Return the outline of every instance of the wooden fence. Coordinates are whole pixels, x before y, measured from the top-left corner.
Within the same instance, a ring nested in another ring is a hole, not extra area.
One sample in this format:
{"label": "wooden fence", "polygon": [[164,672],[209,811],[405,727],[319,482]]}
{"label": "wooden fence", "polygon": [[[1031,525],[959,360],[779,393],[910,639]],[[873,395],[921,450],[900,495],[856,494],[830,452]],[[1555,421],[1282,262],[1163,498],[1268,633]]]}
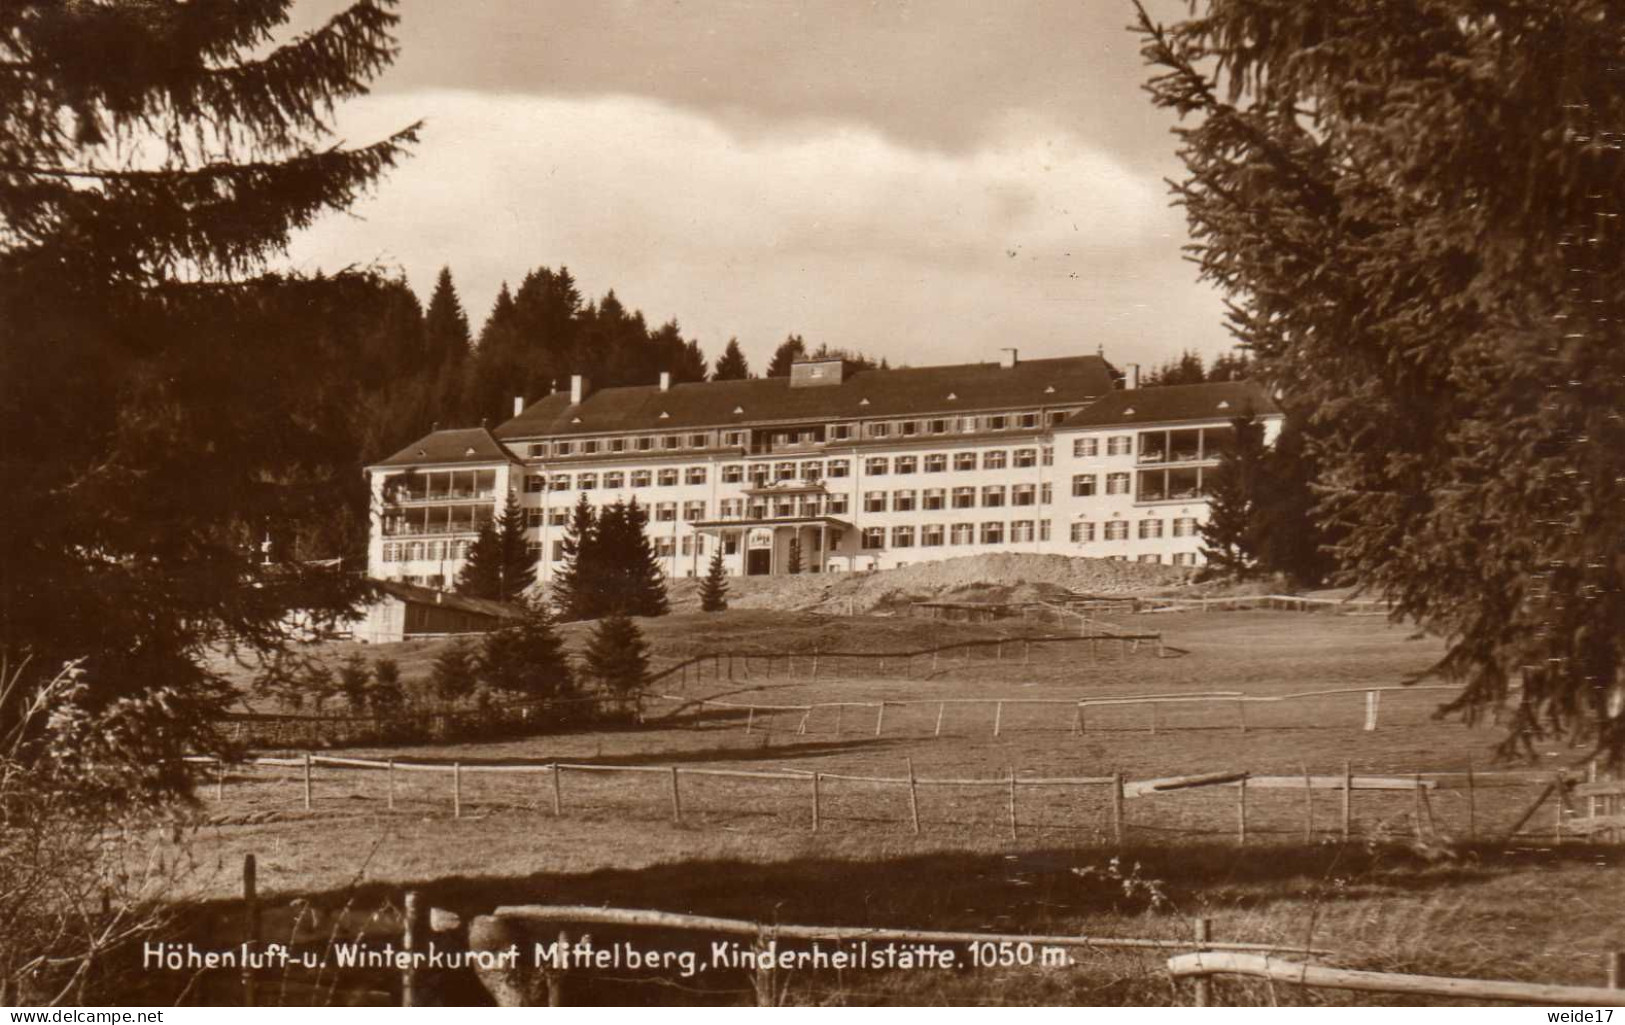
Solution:
{"label": "wooden fence", "polygon": [[1242,976],[1298,986],[1481,1002],[1489,1001],[1547,1005],[1614,1006],[1625,1004],[1625,954],[1615,951],[1606,955],[1607,987],[1568,986],[1512,981],[1497,981],[1352,970],[1286,961],[1265,954],[1221,950],[1211,945],[1207,950],[1170,957],[1167,968],[1172,979],[1193,979],[1198,1007],[1211,1004],[1210,978],[1216,975]]}
{"label": "wooden fence", "polygon": [[[1243,734],[1249,731],[1248,708],[1350,695],[1364,695],[1362,730],[1378,730],[1383,693],[1460,692],[1455,684],[1426,685],[1416,684],[1318,689],[1278,695],[1248,695],[1238,691],[1184,692],[1087,698],[1023,698],[1019,697],[888,699],[780,703],[685,697],[671,694],[649,695],[644,700],[674,703],[678,706],[666,715],[667,720],[686,710],[718,709],[742,719],[745,733],[768,727],[774,716],[798,715],[794,733],[805,736],[823,726],[839,738],[847,730],[846,713],[852,709],[873,714],[873,736],[881,736],[885,726],[887,708],[936,710],[931,735],[941,737],[948,708],[987,708],[993,737],[1003,735],[1006,708],[1034,707],[1071,709],[1070,733],[1081,736],[1091,730],[1090,709],[1143,708],[1145,713],[1143,725],[1123,725],[1120,720],[1111,729],[1140,729],[1152,734],[1171,727],[1165,720],[1168,709],[1198,707],[1234,710],[1233,727]],[[1222,722],[1207,716],[1200,725],[1205,729],[1222,728]],[[1326,724],[1322,715],[1316,725]],[[1101,731],[1098,720],[1092,728]],[[816,721],[814,713],[825,713]],[[861,725],[856,732],[867,732]]]}
{"label": "wooden fence", "polygon": [[[1259,791],[1301,791],[1301,832],[1291,823],[1292,809],[1273,806],[1268,833],[1311,841],[1331,833],[1347,843],[1359,835],[1432,840],[1444,833],[1432,794],[1445,786],[1464,800],[1464,821],[1454,835],[1471,842],[1491,837],[1510,840],[1525,833],[1527,825],[1561,845],[1568,837],[1618,838],[1617,815],[1602,814],[1600,801],[1619,802],[1625,782],[1581,782],[1558,772],[1504,835],[1487,828],[1479,795],[1487,787],[1540,785],[1523,773],[1356,774],[1347,762],[1338,774],[1269,775],[1237,770],[1129,782],[1121,773],[1091,776],[1020,775],[1013,766],[999,777],[921,777],[907,758],[897,776],[784,769],[747,770],[675,765],[619,765],[590,763],[474,764],[342,757],[307,753],[299,757],[257,758],[230,764],[208,757],[190,757],[223,804],[230,773],[253,767],[295,770],[305,811],[315,810],[318,792],[317,769],[328,769],[320,785],[323,797],[340,787],[349,808],[357,796],[381,797],[388,812],[404,806],[403,781],[413,776],[440,775],[444,789],[426,799],[460,819],[475,803],[467,787],[477,777],[531,778],[518,800],[485,800],[487,808],[548,808],[556,818],[567,809],[646,819],[649,805],[668,806],[672,823],[693,824],[687,789],[704,780],[726,781],[747,788],[724,803],[731,814],[741,801],[769,794],[766,803],[775,816],[801,802],[805,812],[800,819],[813,834],[827,828],[831,787],[842,787],[843,818],[872,822],[891,820],[919,835],[923,830],[921,790],[991,792],[1000,796],[1009,839],[1018,839],[1022,826],[1019,793],[1050,790],[1096,793],[1106,825],[1097,831],[1115,842],[1189,832],[1129,814],[1129,803],[1195,792],[1209,803],[1227,790],[1235,813],[1231,834],[1239,845],[1259,838]],[[1410,794],[1412,804],[1403,826],[1391,826],[1397,808],[1389,801],[1382,806],[1387,815],[1362,824],[1356,818],[1356,796],[1362,793]],[[590,779],[645,778],[653,784],[628,800],[624,793],[610,796],[585,785]],[[1316,819],[1316,791],[1331,792],[1340,804],[1335,827]],[[359,795],[350,787],[360,771],[381,773],[383,794]],[[1535,815],[1553,791],[1559,794],[1549,834]],[[1593,799],[1591,818],[1580,820],[1568,798],[1571,793]],[[897,799],[880,796],[889,792],[906,800],[906,815],[899,819]],[[852,787],[865,794],[854,814]],[[423,808],[424,796],[412,794],[414,812]],[[1051,828],[1030,819],[1028,827]],[[1154,818],[1156,800],[1146,809]]]}

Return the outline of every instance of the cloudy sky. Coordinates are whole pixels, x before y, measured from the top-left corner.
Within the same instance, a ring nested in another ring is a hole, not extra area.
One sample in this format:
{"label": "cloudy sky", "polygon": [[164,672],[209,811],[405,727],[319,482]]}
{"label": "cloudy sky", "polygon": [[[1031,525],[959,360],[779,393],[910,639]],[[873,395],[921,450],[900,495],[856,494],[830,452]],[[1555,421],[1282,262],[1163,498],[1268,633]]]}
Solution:
{"label": "cloudy sky", "polygon": [[[706,0],[400,0],[402,56],[367,98],[345,106],[337,123],[347,141],[364,143],[420,118],[427,123],[417,154],[347,216],[330,217],[298,239],[290,259],[305,270],[374,262],[402,270],[424,299],[441,264],[450,265],[476,331],[503,280],[516,283],[530,267],[567,265],[590,298],[610,289],[656,324],[672,317],[713,356],[735,335],[757,369],[788,332],[912,364],[992,359],[1003,346],[1037,357],[1103,350],[1115,363],[1156,363],[1189,347],[1210,354],[1228,349],[1219,300],[1182,257],[1184,216],[1169,205],[1164,178],[1179,175],[1169,115],[1150,108],[1128,0]],[[302,0],[298,17],[312,24],[342,6],[341,0]],[[1184,3],[1163,0],[1152,13],[1175,19]]]}

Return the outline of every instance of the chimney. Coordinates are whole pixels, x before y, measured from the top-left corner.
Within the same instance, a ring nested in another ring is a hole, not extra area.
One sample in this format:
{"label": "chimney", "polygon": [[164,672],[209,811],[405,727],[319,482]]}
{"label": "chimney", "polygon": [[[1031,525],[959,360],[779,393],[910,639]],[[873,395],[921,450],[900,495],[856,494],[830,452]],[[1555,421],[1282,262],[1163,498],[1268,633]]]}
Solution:
{"label": "chimney", "polygon": [[1014,368],[1018,362],[1018,350],[1015,348],[1001,348],[1000,367],[1007,369]]}
{"label": "chimney", "polygon": [[660,373],[659,388],[661,392],[668,392],[671,387],[671,373],[668,371],[663,371]]}
{"label": "chimney", "polygon": [[589,383],[585,376],[577,374],[571,376],[571,405],[579,405],[589,393],[590,387]]}
{"label": "chimney", "polygon": [[522,414],[526,404],[524,395],[516,395],[513,399],[513,415],[516,417]]}
{"label": "chimney", "polygon": [[1137,363],[1126,364],[1126,371],[1125,390],[1132,390],[1140,388],[1140,379],[1141,365]]}

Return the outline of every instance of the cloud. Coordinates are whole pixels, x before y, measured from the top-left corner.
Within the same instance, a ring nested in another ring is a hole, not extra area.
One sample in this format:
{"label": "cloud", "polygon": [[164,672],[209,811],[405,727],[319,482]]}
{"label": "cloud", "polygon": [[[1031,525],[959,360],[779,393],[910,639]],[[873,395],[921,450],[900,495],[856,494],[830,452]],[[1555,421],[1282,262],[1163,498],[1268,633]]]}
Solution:
{"label": "cloud", "polygon": [[307,270],[375,260],[402,267],[421,293],[443,263],[451,266],[476,327],[503,279],[514,283],[531,267],[569,265],[589,297],[611,288],[655,322],[675,317],[713,356],[736,334],[757,367],[788,332],[917,364],[989,358],[999,346],[1016,345],[1032,355],[1092,351],[1098,342],[1118,362],[1159,359],[1189,346],[1211,351],[1222,346],[1218,303],[1180,259],[1183,217],[1169,208],[1160,182],[1038,110],[1009,110],[988,122],[978,145],[952,150],[916,147],[862,122],[804,121],[770,133],[749,133],[689,107],[632,96],[546,96],[438,89],[376,95],[347,107],[342,128],[358,142],[422,117],[429,121],[419,152],[347,216],[330,217],[296,240],[291,260]]}

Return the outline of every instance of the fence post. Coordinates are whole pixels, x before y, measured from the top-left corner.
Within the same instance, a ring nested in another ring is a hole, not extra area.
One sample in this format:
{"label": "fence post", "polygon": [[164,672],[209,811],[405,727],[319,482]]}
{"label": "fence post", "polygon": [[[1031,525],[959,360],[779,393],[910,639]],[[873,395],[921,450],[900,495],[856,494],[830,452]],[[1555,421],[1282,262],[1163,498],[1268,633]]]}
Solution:
{"label": "fence post", "polygon": [[940,737],[941,733],[945,708],[945,703],[939,701],[939,706],[934,733],[934,737]]}
{"label": "fence post", "polygon": [[1244,699],[1238,699],[1236,703],[1240,732],[1244,734],[1248,732],[1248,727],[1246,715],[1246,705]]}
{"label": "fence post", "polygon": [[1352,771],[1350,762],[1345,761],[1342,791],[1342,820],[1341,833],[1343,842],[1347,843],[1351,838],[1352,816]]}
{"label": "fence post", "polygon": [[[1197,1007],[1210,1007],[1211,997],[1211,977],[1205,974],[1194,977],[1194,1002]],[[1199,918],[1194,923],[1194,936],[1198,952],[1205,952],[1207,943],[1211,938],[1211,921],[1206,918]]]}
{"label": "fence post", "polygon": [[673,765],[670,770],[670,781],[673,822],[680,825],[682,821],[682,814],[678,775],[679,771],[677,766]]}
{"label": "fence post", "polygon": [[304,756],[303,777],[303,791],[304,809],[308,811],[312,809],[312,770],[313,762],[312,755],[307,751]]}
{"label": "fence post", "polygon": [[755,709],[754,705],[748,707],[747,721],[745,731],[746,735],[751,734],[753,727]]}
{"label": "fence post", "polygon": [[396,805],[395,757],[390,757],[387,762],[386,770],[387,800],[387,809],[393,811]]}
{"label": "fence post", "polygon": [[1160,717],[1160,707],[1158,701],[1152,700],[1149,704],[1150,717],[1149,718],[1149,732],[1154,735],[1158,732],[1159,721]]}
{"label": "fence post", "polygon": [[1619,951],[1611,951],[1606,956],[1607,987],[1613,989],[1625,989],[1625,952]]}
{"label": "fence post", "polygon": [[815,650],[812,661],[812,666],[811,679],[815,680],[817,679],[819,663],[819,652],[815,647]]}
{"label": "fence post", "polygon": [[886,703],[881,701],[878,708],[874,734],[877,737],[881,735],[883,727]]}
{"label": "fence post", "polygon": [[[216,765],[217,770],[216,779],[216,797],[217,801],[223,801],[224,793],[224,787],[226,775],[226,764],[224,758],[216,758]],[[1593,807],[1595,807],[1595,798],[1593,798]],[[1595,771],[1593,765],[1593,776]]]}
{"label": "fence post", "polygon": [[815,771],[812,775],[812,832],[817,833],[820,828],[821,811],[820,806],[820,784],[821,774]]}
{"label": "fence post", "polygon": [[1554,844],[1560,847],[1564,838],[1564,827],[1563,814],[1564,810],[1566,779],[1560,770],[1555,775],[1553,795],[1554,799]]}
{"label": "fence post", "polygon": [[757,1007],[772,1007],[776,1005],[775,990],[775,973],[772,959],[767,956],[770,946],[764,931],[759,931],[754,944],[754,949],[757,956],[753,984],[756,994]]}
{"label": "fence post", "polygon": [[1476,842],[1476,788],[1472,761],[1469,756],[1466,772],[1467,800],[1467,834],[1469,843]]}
{"label": "fence post", "polygon": [[911,758],[906,759],[909,791],[910,808],[912,829],[914,835],[919,835],[921,831],[917,796],[917,784]]}
{"label": "fence post", "polygon": [[1004,704],[1001,700],[996,703],[996,710],[993,734],[995,737],[1000,736],[1002,727],[1002,712]]}
{"label": "fence post", "polygon": [[1115,842],[1120,846],[1123,842],[1125,831],[1124,810],[1124,782],[1122,772],[1116,771],[1113,776],[1112,819]]}
{"label": "fence post", "polygon": [[835,732],[837,739],[842,735],[842,729],[844,713],[844,703],[837,705],[837,714]]}
{"label": "fence post", "polygon": [[461,818],[461,770],[460,761],[454,761],[452,766],[453,806],[454,818]]}
{"label": "fence post", "polygon": [[403,948],[407,955],[402,973],[402,1006],[407,1007],[423,1006],[423,995],[419,990],[413,953],[417,951],[423,940],[424,922],[420,895],[416,890],[405,893],[403,916]]}
{"label": "fence post", "polygon": [[1380,705],[1380,692],[1375,690],[1366,691],[1366,712],[1364,726],[1365,731],[1376,731],[1378,724]]}
{"label": "fence post", "polygon": [[1008,816],[1011,840],[1017,839],[1017,834],[1016,775],[1013,765],[1009,767],[1009,787]]}
{"label": "fence post", "polygon": [[562,771],[559,763],[554,762],[551,766],[553,797],[553,815],[558,818],[562,813],[562,792],[561,779]]}
{"label": "fence post", "polygon": [[1306,765],[1302,765],[1305,784],[1305,795],[1304,810],[1305,822],[1304,827],[1305,833],[1304,837],[1306,843],[1312,843],[1314,834],[1313,809],[1313,790],[1312,779]]}
{"label": "fence post", "polygon": [[244,949],[250,956],[244,960],[241,974],[245,1006],[255,1006],[257,999],[257,985],[256,974],[252,966],[253,956],[258,950],[260,938],[261,915],[257,894],[257,861],[254,853],[244,855],[242,883],[245,914],[245,928]]}
{"label": "fence post", "polygon": [[1243,774],[1238,782],[1237,795],[1237,814],[1238,844],[1245,845],[1247,838],[1247,775]]}

